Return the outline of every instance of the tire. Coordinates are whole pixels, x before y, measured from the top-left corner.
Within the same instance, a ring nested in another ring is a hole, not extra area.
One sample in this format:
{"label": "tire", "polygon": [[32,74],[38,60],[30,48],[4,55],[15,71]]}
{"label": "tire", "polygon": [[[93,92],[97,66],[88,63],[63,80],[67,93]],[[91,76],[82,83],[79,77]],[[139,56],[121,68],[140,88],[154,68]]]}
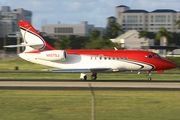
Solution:
{"label": "tire", "polygon": [[96,80],[97,78],[97,76],[93,75],[91,75],[91,80]]}
{"label": "tire", "polygon": [[83,76],[85,77],[80,79],[83,80],[85,80],[83,81],[87,80],[87,76]]}
{"label": "tire", "polygon": [[150,82],[152,80],[150,76],[148,79]]}

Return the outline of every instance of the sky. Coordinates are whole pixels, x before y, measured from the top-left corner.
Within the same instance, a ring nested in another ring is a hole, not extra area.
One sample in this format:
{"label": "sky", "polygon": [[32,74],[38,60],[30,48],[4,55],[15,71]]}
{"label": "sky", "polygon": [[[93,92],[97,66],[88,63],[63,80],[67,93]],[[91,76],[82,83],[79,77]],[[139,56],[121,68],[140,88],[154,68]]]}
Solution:
{"label": "sky", "polygon": [[0,0],[0,11],[2,6],[10,6],[11,10],[17,9],[18,8],[22,8],[26,10],[32,11],[33,14],[32,19],[32,24],[34,28],[41,31],[42,21],[46,19],[48,25],[49,24],[57,24],[59,20],[61,24],[80,24],[81,21],[88,21],[88,24],[92,24],[98,27],[102,26],[105,27],[106,25],[107,18],[111,16],[115,16],[115,7],[116,7],[120,5],[125,5],[129,7],[131,8],[129,9],[141,9],[146,10],[150,12],[156,9],[171,9],[175,10],[179,12],[180,10],[180,0]]}

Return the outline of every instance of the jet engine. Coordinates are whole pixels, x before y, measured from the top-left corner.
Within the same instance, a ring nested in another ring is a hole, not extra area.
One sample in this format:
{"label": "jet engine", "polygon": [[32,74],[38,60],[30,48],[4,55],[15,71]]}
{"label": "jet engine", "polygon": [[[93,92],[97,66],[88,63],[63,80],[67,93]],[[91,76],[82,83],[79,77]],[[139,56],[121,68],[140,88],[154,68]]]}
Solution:
{"label": "jet engine", "polygon": [[66,59],[66,51],[62,50],[48,50],[50,51],[45,51],[37,53],[37,57],[36,58],[44,60],[53,61],[65,61]]}

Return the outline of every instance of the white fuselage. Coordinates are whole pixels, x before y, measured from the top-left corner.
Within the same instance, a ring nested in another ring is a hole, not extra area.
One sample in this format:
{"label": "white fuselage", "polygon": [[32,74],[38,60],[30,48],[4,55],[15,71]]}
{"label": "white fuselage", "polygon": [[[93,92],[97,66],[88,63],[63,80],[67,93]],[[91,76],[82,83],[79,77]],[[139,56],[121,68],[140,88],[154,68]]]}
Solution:
{"label": "white fuselage", "polygon": [[20,57],[30,62],[31,62],[43,65],[57,68],[62,69],[73,69],[96,68],[110,68],[110,70],[103,72],[112,72],[125,71],[144,70],[144,71],[153,69],[152,68],[152,65],[141,62],[125,59],[118,59],[111,57],[96,56],[90,55],[69,54],[67,54],[66,59],[67,60],[61,61],[63,60],[49,60],[39,59],[39,56],[41,56],[37,53],[22,53],[18,55],[20,56]]}

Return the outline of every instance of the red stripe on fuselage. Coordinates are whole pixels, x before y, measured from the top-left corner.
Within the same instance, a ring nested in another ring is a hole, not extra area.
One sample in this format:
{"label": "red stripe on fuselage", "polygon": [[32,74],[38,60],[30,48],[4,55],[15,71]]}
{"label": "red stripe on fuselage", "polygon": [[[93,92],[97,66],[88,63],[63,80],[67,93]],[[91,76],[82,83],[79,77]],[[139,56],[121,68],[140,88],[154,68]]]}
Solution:
{"label": "red stripe on fuselage", "polygon": [[98,56],[102,56],[102,55],[106,57],[114,57],[118,58],[117,57],[125,59],[127,57],[128,61],[129,60],[135,61],[141,63],[145,63],[155,67],[153,70],[163,70],[175,68],[178,66],[176,64],[170,61],[166,60],[162,58],[148,58],[148,55],[157,55],[156,53],[148,51],[136,50],[66,50],[67,54],[74,54],[87,55]]}

